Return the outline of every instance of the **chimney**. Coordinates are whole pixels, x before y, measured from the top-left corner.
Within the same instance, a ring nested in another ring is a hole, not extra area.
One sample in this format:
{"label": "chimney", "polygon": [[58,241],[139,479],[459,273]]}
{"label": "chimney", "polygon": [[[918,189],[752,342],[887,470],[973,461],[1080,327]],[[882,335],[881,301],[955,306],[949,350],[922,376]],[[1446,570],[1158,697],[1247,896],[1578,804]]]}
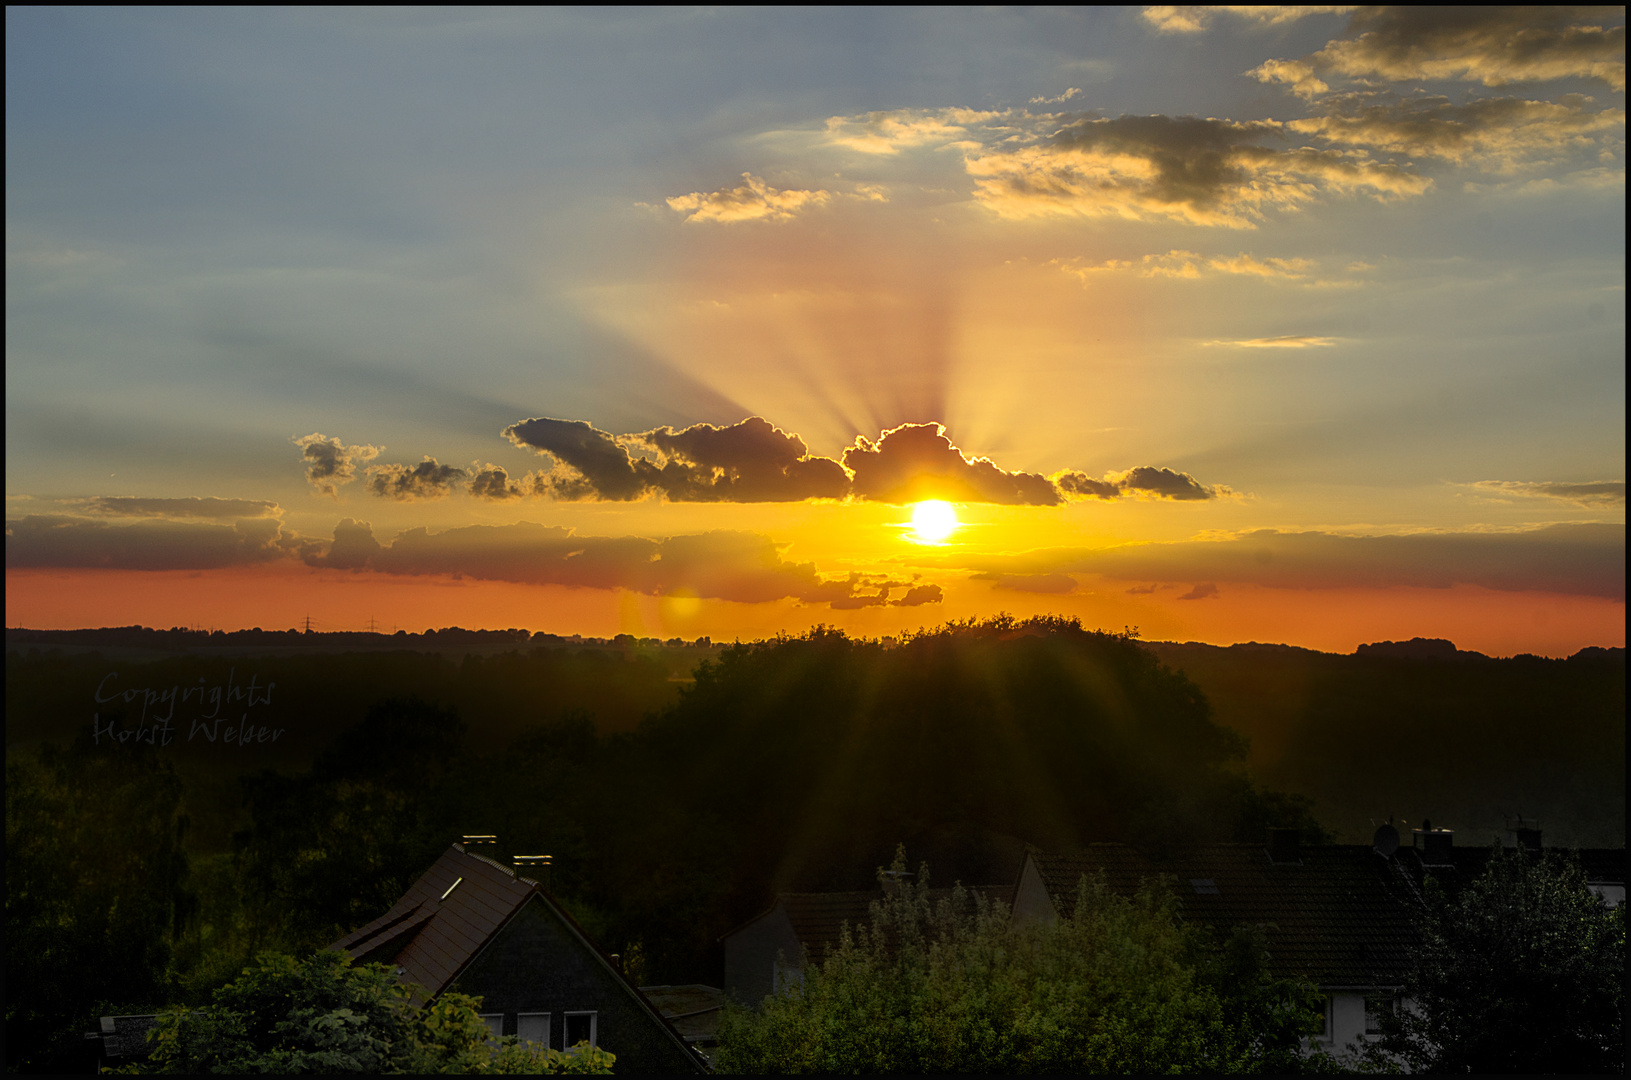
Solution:
{"label": "chimney", "polygon": [[461,843],[467,853],[481,854],[490,858],[496,855],[498,838],[495,834],[463,834],[461,838]]}
{"label": "chimney", "polygon": [[1508,829],[1514,833],[1517,846],[1519,850],[1538,854],[1542,849],[1542,832],[1538,821],[1519,817],[1508,822]]}
{"label": "chimney", "polygon": [[1375,831],[1373,838],[1373,850],[1382,857],[1390,859],[1399,847],[1400,838],[1397,830],[1390,821],[1379,826]]}
{"label": "chimney", "polygon": [[1433,828],[1429,819],[1423,819],[1422,828],[1413,830],[1413,845],[1424,866],[1452,866],[1453,830]]}
{"label": "chimney", "polygon": [[1271,863],[1296,865],[1301,863],[1300,846],[1300,830],[1292,828],[1271,828],[1268,833],[1268,841],[1267,850]]}
{"label": "chimney", "polygon": [[518,876],[524,876],[537,882],[547,892],[550,887],[550,873],[552,862],[552,855],[515,855],[512,860],[512,864]]}

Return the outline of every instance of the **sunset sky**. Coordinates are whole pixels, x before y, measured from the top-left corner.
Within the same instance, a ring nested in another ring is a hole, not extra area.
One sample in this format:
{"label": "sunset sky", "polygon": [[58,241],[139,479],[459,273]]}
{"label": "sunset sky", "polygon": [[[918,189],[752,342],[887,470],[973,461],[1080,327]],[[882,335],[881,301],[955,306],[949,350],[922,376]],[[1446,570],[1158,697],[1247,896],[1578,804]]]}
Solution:
{"label": "sunset sky", "polygon": [[[139,624],[356,630],[459,626],[730,640],[830,624],[871,637],[978,615],[1056,613],[1162,640],[1273,641],[1346,652],[1362,642],[1429,635],[1498,655],[1624,644],[1625,280],[1624,8],[1282,8],[658,10],[7,9],[7,625],[49,628]],[[926,501],[949,503],[956,527],[912,528]]]}

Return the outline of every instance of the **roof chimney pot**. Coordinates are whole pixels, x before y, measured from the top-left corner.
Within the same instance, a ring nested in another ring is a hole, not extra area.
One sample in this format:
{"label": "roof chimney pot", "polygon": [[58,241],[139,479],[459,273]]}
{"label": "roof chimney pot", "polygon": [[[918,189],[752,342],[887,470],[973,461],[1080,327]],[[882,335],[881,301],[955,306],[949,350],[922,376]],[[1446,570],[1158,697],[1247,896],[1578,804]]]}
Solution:
{"label": "roof chimney pot", "polygon": [[512,865],[519,877],[522,873],[536,882],[547,891],[550,886],[550,874],[552,863],[552,855],[515,855],[512,859]]}
{"label": "roof chimney pot", "polygon": [[1538,821],[1519,816],[1508,824],[1508,829],[1514,833],[1517,847],[1523,851],[1538,853],[1542,850],[1542,832]]}
{"label": "roof chimney pot", "polygon": [[1455,831],[1448,829],[1432,828],[1429,820],[1423,820],[1424,828],[1413,830],[1413,845],[1425,866],[1452,866],[1453,837]]}

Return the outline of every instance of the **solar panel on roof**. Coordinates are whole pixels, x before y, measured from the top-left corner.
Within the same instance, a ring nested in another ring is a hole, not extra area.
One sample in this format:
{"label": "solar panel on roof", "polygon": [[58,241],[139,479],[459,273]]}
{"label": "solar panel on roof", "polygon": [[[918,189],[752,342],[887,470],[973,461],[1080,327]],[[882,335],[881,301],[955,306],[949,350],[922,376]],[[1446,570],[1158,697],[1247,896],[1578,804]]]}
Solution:
{"label": "solar panel on roof", "polygon": [[1190,882],[1196,894],[1205,895],[1220,895],[1220,890],[1213,879],[1203,878],[1191,878]]}

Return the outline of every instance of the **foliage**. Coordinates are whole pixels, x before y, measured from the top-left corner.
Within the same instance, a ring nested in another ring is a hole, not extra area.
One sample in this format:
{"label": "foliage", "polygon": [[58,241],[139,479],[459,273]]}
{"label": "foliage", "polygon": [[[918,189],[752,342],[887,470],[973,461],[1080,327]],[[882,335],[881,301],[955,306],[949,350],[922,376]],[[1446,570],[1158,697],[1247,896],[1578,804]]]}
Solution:
{"label": "foliage", "polygon": [[[1464,652],[1446,658],[1331,654],[1286,646],[1155,643],[1146,647],[1170,666],[1181,669],[1203,689],[1218,721],[1251,738],[1251,770],[1267,784],[1314,795],[1325,821],[1338,826],[1345,842],[1369,842],[1372,816],[1392,814],[1414,822],[1424,816],[1485,835],[1503,825],[1502,804],[1546,822],[1552,844],[1618,848],[1625,844],[1626,670],[1623,650],[1587,649],[1567,660],[1526,657],[1495,659]],[[1455,747],[1456,769],[1445,770],[1440,754],[1398,755],[1400,745]],[[1537,735],[1536,720],[1545,717],[1544,737]]]}
{"label": "foliage", "polygon": [[386,964],[353,965],[344,953],[324,950],[300,962],[287,955],[267,953],[231,983],[216,992],[211,1006],[196,1011],[178,1007],[162,1014],[149,1036],[150,1057],[123,1070],[129,1073],[609,1073],[614,1055],[584,1045],[564,1053],[507,1038],[495,1042],[477,1012],[480,1001],[461,994],[445,994],[423,1009],[413,1007],[414,986],[398,982]]}
{"label": "foliage", "polygon": [[[849,932],[821,963],[806,962],[803,984],[765,1000],[757,1013],[733,1007],[724,1018],[716,1064],[721,1072],[880,1072],[1095,1073],[1236,1072],[1296,1066],[1296,1042],[1318,1019],[1306,991],[1288,996],[1254,972],[1259,953],[1237,950],[1234,964],[1196,958],[1206,947],[1176,921],[1176,899],[1166,886],[1148,884],[1132,899],[1115,896],[1100,881],[1083,880],[1074,913],[1056,922],[1013,923],[1006,907],[959,888],[931,903],[924,866],[918,884],[904,883],[872,908],[871,923]],[[893,869],[905,870],[902,852]]]}
{"label": "foliage", "polygon": [[286,940],[303,947],[326,944],[385,911],[446,844],[456,828],[439,809],[433,797],[458,751],[466,728],[456,712],[413,697],[377,702],[361,722],[341,732],[306,775],[290,777],[268,771],[244,780],[253,825],[235,837],[247,894],[265,908],[265,919],[283,924]]}
{"label": "foliage", "polygon": [[172,937],[196,909],[196,897],[188,887],[189,861],[181,843],[187,827],[179,779],[167,761],[148,749],[98,754],[88,736],[64,750],[48,745],[38,754],[8,754],[6,766],[6,1063],[8,1070],[65,1071],[83,1067],[83,1025],[94,1012],[150,1008],[165,998]]}
{"label": "foliage", "polygon": [[1483,874],[1454,893],[1429,878],[1421,952],[1401,996],[1411,1003],[1384,1021],[1385,1036],[1370,1058],[1395,1055],[1416,1071],[1494,1073],[1623,1073],[1625,1064],[1625,908],[1609,909],[1588,889],[1578,860],[1510,851],[1495,845]]}

